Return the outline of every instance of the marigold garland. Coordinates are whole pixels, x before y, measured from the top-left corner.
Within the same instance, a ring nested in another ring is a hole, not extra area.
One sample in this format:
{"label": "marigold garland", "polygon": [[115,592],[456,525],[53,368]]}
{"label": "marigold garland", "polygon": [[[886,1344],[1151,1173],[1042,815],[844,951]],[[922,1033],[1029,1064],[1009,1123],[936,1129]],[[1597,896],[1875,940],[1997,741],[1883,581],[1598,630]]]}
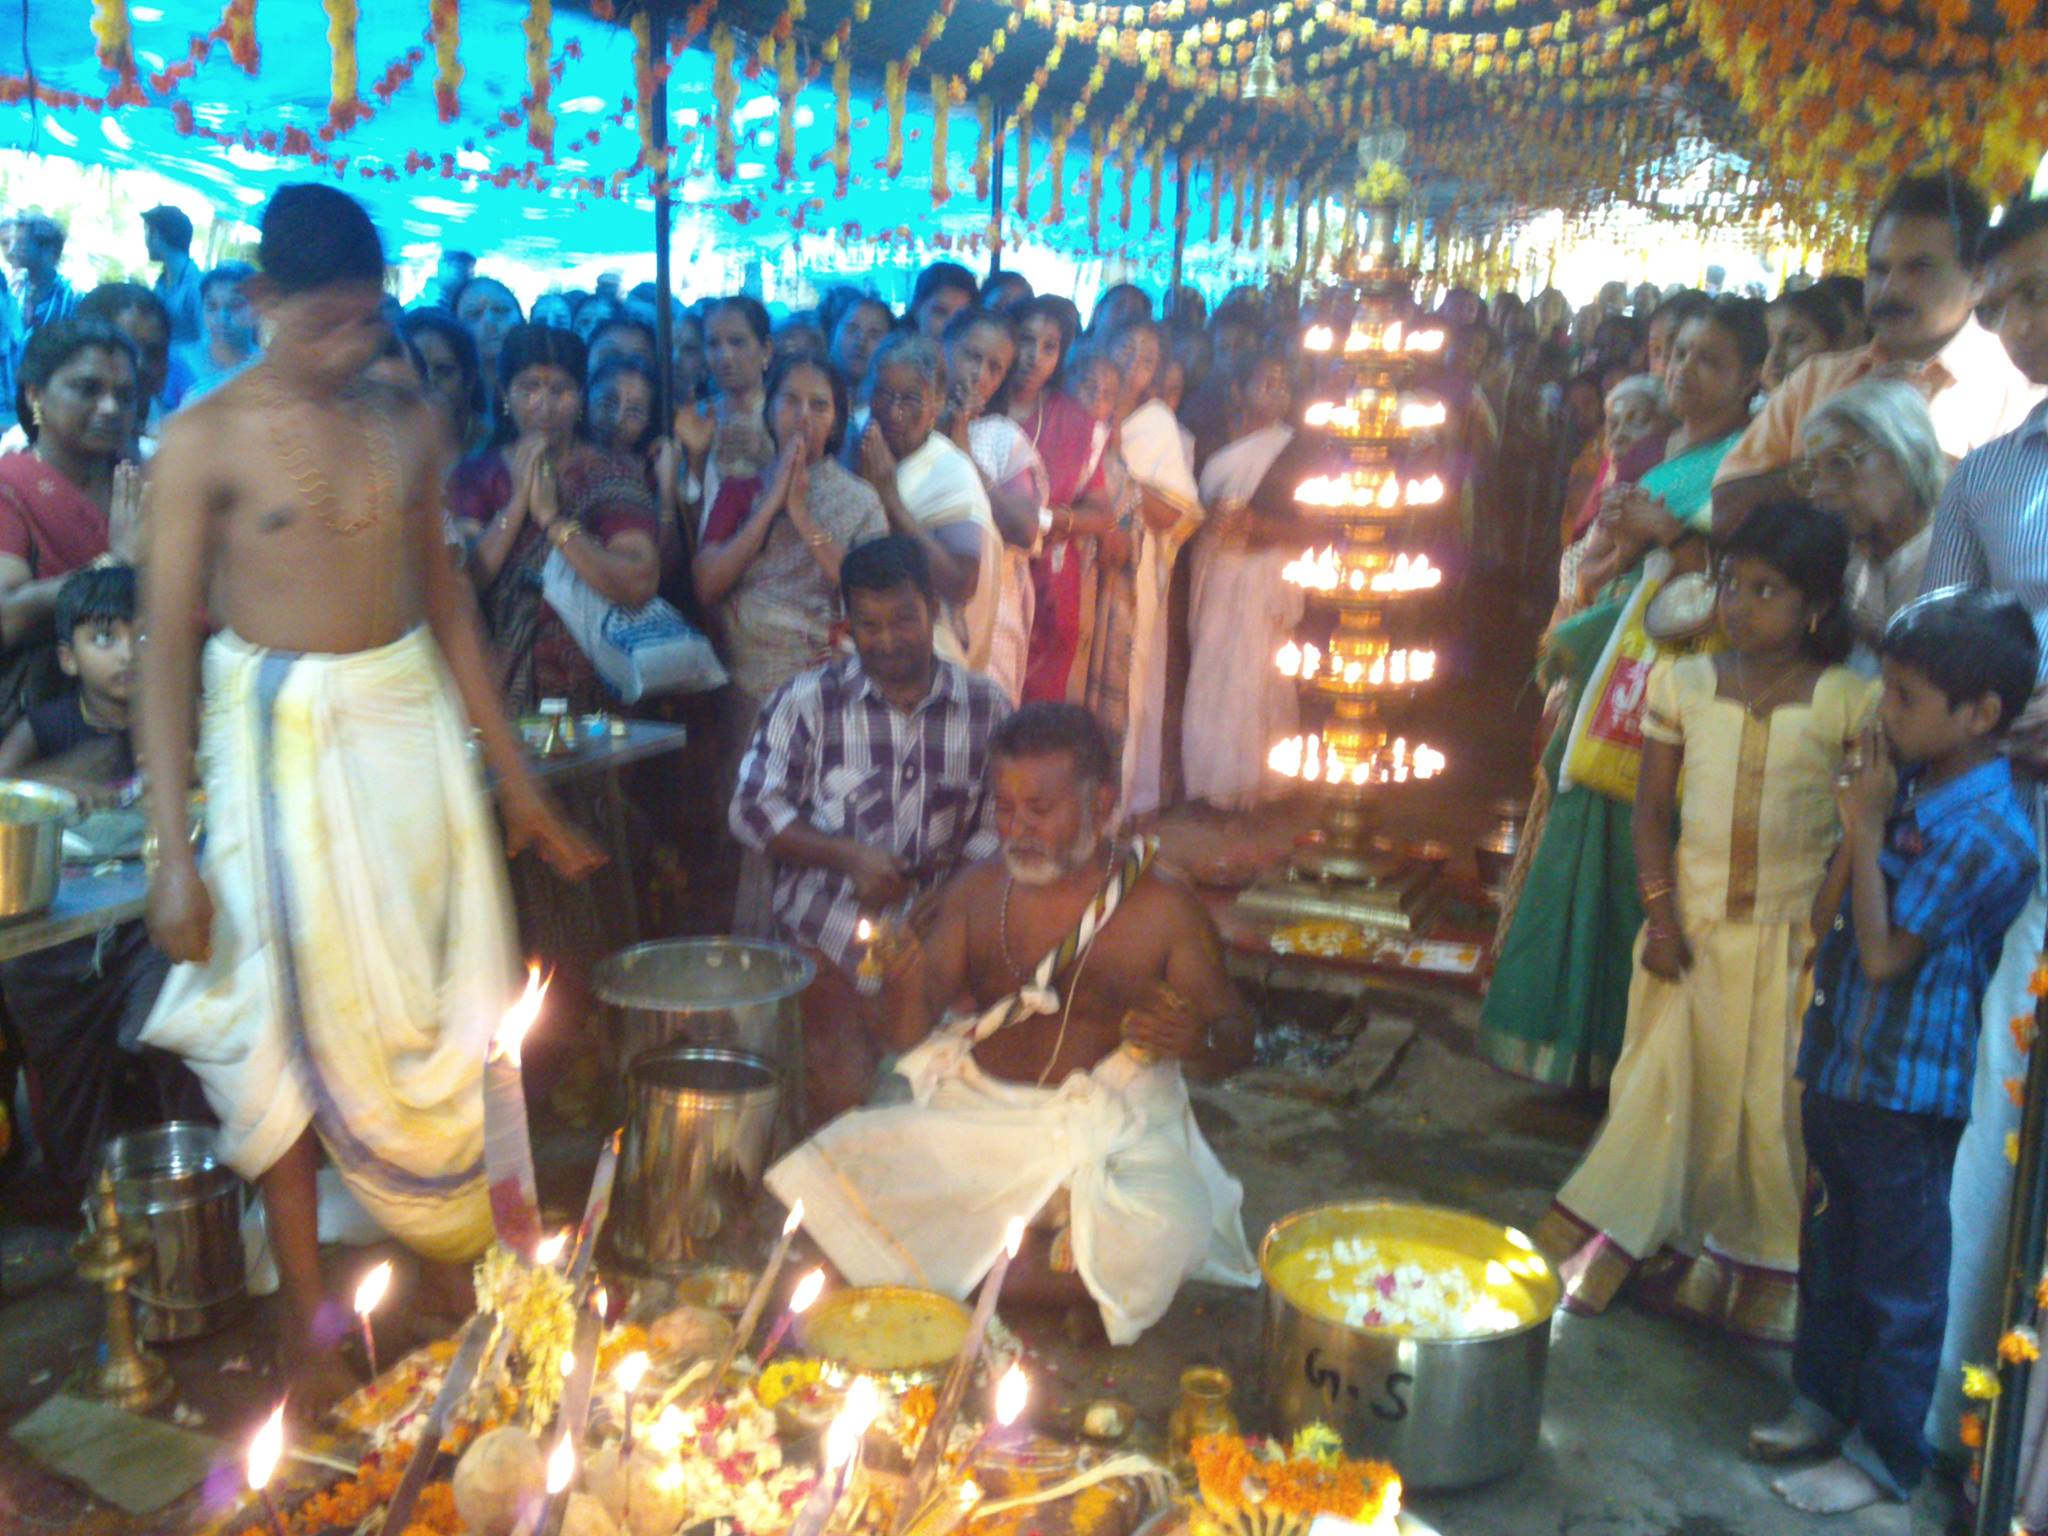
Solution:
{"label": "marigold garland", "polygon": [[711,31],[710,50],[714,61],[713,82],[715,142],[713,163],[720,182],[730,183],[737,173],[737,143],[734,124],[734,112],[738,91],[738,82],[734,70],[736,41],[730,27],[721,21]]}
{"label": "marigold garland", "polygon": [[1370,1526],[1398,1510],[1401,1485],[1395,1469],[1381,1462],[1346,1460],[1321,1439],[1306,1443],[1313,1454],[1292,1454],[1267,1445],[1263,1456],[1248,1440],[1235,1436],[1199,1436],[1189,1451],[1203,1503],[1219,1515],[1260,1510],[1308,1522],[1322,1514]]}
{"label": "marigold garland", "polygon": [[228,0],[222,16],[221,29],[228,46],[230,58],[236,66],[252,76],[260,67],[260,49],[255,30],[256,0]]}
{"label": "marigold garland", "polygon": [[555,120],[549,106],[552,78],[550,69],[551,53],[552,0],[529,0],[528,14],[522,24],[529,91],[524,104],[527,115],[527,136],[529,143],[547,159],[552,160]]}
{"label": "marigold garland", "polygon": [[132,24],[126,0],[93,0],[93,12],[89,28],[95,40],[98,59],[103,68],[125,78],[132,78],[135,72],[132,44]]}
{"label": "marigold garland", "polygon": [[1999,1338],[1997,1348],[1998,1358],[2002,1363],[2014,1365],[2033,1362],[2042,1358],[2039,1337],[2035,1329],[2022,1325],[2009,1330]]}
{"label": "marigold garland", "polygon": [[887,143],[883,165],[884,172],[892,180],[901,174],[904,154],[904,122],[908,85],[907,69],[902,61],[886,64],[884,74],[884,99],[887,116]]}
{"label": "marigold garland", "polygon": [[1105,152],[1104,130],[1098,125],[1090,129],[1090,148],[1086,186],[1087,208],[1087,230],[1091,251],[1100,249],[1101,201]]}
{"label": "marigold garland", "polygon": [[1163,142],[1155,140],[1149,145],[1147,153],[1149,189],[1149,211],[1148,234],[1158,235],[1163,229],[1163,195],[1165,146]]}
{"label": "marigold garland", "polygon": [[846,53],[842,52],[833,62],[834,136],[830,159],[835,174],[835,194],[843,198],[849,190],[851,154],[851,63]]}
{"label": "marigold garland", "polygon": [[1069,138],[1075,120],[1072,115],[1063,114],[1056,119],[1049,146],[1048,162],[1050,186],[1049,220],[1055,226],[1065,220],[1065,161]]}
{"label": "marigold garland", "polygon": [[328,23],[327,34],[331,54],[329,128],[338,131],[352,124],[365,114],[358,94],[359,74],[356,32],[359,16],[356,0],[322,0]]}
{"label": "marigold garland", "polygon": [[935,73],[930,78],[932,133],[931,196],[934,207],[942,207],[950,200],[951,191],[947,160],[950,120],[953,100],[951,83],[942,75]]}
{"label": "marigold garland", "polygon": [[1995,1369],[1977,1364],[1965,1364],[1962,1368],[1962,1391],[1965,1398],[1975,1401],[1987,1402],[1996,1400],[2001,1390]]}
{"label": "marigold garland", "polygon": [[978,99],[976,106],[977,140],[971,165],[977,198],[985,201],[989,194],[992,165],[993,116],[994,106],[992,99],[984,95]]}
{"label": "marigold garland", "polygon": [[1982,1414],[1972,1412],[1961,1414],[1958,1424],[1958,1437],[1961,1444],[1966,1450],[1977,1451],[1983,1448],[1985,1437],[1985,1422]]}
{"label": "marigold garland", "polygon": [[777,78],[778,122],[776,161],[778,188],[786,187],[794,173],[796,153],[796,120],[797,100],[802,84],[793,37],[785,36],[778,42],[776,68]]}
{"label": "marigold garland", "polygon": [[1033,133],[1033,113],[1027,109],[1020,109],[1015,118],[1016,140],[1016,195],[1013,210],[1020,221],[1029,221],[1031,181],[1031,152]]}

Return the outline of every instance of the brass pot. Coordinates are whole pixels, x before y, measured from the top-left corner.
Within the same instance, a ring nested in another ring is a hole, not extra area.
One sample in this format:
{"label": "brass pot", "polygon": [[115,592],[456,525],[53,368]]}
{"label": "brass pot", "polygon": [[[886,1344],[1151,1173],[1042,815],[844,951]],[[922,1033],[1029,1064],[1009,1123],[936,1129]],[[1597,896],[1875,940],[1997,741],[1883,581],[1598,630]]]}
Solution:
{"label": "brass pot", "polygon": [[47,911],[55,897],[62,868],[62,839],[65,826],[79,817],[79,804],[72,794],[43,784],[21,780],[0,780],[0,922]]}

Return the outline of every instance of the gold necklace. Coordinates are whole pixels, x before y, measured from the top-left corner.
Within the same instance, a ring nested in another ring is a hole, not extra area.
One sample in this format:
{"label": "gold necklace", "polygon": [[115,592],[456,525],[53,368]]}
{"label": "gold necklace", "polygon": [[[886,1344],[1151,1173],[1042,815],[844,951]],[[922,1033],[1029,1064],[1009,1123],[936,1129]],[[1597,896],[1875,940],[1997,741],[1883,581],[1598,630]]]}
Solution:
{"label": "gold necklace", "polygon": [[1801,669],[1796,662],[1759,696],[1753,696],[1741,654],[1736,652],[1731,655],[1737,675],[1738,684],[1744,696],[1744,704],[1747,711],[1753,715],[1758,715],[1763,704],[1775,696],[1800,674]]}
{"label": "gold necklace", "polygon": [[[392,505],[396,456],[387,421],[363,426],[368,462],[369,485],[362,512],[341,516],[337,494],[301,442],[282,428],[282,416],[292,403],[269,369],[257,369],[270,409],[270,432],[275,449],[309,510],[330,531],[345,538],[357,535],[382,521]],[[354,419],[353,410],[343,412]]]}

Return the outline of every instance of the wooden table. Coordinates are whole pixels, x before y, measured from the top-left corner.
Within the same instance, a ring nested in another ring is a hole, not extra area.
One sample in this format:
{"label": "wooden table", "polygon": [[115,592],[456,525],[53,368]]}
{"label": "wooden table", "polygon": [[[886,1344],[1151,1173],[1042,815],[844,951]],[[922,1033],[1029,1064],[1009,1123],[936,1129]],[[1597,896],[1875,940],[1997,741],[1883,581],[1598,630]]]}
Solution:
{"label": "wooden table", "polygon": [[[0,962],[36,953],[143,916],[147,882],[139,859],[93,865],[66,865],[54,903],[45,913],[0,925]],[[568,783],[602,773],[605,777],[606,831],[614,858],[628,863],[631,851],[625,836],[625,802],[619,771],[631,764],[682,750],[688,735],[683,727],[654,722],[629,721],[627,735],[598,737],[582,742],[576,752],[535,761],[535,774],[544,784]],[[637,932],[637,911],[629,914]]]}

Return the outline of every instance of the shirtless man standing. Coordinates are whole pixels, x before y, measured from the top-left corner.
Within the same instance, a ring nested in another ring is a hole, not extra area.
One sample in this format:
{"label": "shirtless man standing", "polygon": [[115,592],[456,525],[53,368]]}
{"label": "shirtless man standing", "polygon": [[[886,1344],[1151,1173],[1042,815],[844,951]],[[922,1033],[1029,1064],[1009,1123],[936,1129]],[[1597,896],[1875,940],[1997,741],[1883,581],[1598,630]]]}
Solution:
{"label": "shirtless man standing", "polygon": [[[769,1186],[785,1202],[804,1199],[807,1229],[852,1284],[917,1283],[961,1296],[982,1277],[1013,1218],[1031,1225],[1004,1296],[1028,1304],[1095,1303],[1111,1343],[1127,1343],[1163,1315],[1183,1280],[1199,1278],[1251,1287],[1258,1279],[1239,1221],[1240,1192],[1203,1141],[1190,1113],[1183,1072],[1216,1077],[1250,1061],[1251,1025],[1226,974],[1216,929],[1191,890],[1151,865],[1151,843],[1120,845],[1105,835],[1116,805],[1117,761],[1093,716],[1077,705],[1029,704],[996,729],[989,752],[1001,857],[970,867],[941,893],[922,931],[898,928],[883,948],[883,1048],[898,1051],[914,1102],[845,1115],[770,1171]],[[948,1007],[971,997],[974,1016],[942,1022]]]}
{"label": "shirtless man standing", "polygon": [[[273,332],[264,360],[170,420],[154,463],[140,718],[151,827],[162,856],[148,891],[147,920],[153,939],[177,965],[141,1038],[187,1058],[219,1118],[221,1158],[260,1184],[290,1319],[281,1353],[303,1407],[350,1386],[332,1349],[339,1329],[322,1312],[314,1185],[318,1147],[378,1222],[430,1260],[449,1267],[474,1258],[492,1235],[482,1172],[482,1065],[491,1032],[514,990],[514,948],[502,861],[468,753],[468,724],[480,731],[511,852],[531,845],[568,877],[588,872],[598,855],[561,820],[532,777],[492,686],[471,601],[441,539],[442,446],[434,414],[418,396],[361,377],[387,335],[379,309],[385,261],[376,231],[357,203],[330,187],[297,184],[278,191],[262,219],[260,275],[248,287]],[[203,876],[188,823],[195,701],[202,702],[207,844]],[[201,696],[202,613],[225,628],[205,645]]]}

